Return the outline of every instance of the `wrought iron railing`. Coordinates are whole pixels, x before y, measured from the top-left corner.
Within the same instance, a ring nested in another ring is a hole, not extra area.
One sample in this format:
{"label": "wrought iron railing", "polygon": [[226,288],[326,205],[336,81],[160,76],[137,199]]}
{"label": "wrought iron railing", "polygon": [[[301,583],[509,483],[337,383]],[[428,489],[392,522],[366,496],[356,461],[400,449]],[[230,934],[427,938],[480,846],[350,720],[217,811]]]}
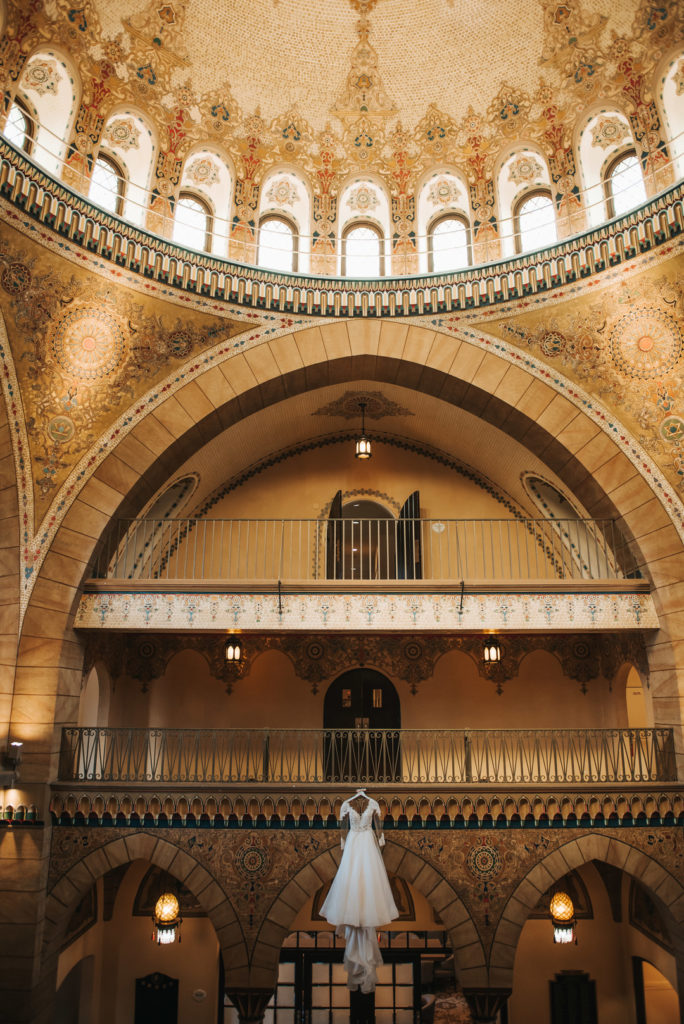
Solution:
{"label": "wrought iron railing", "polygon": [[349,519],[169,519],[141,518],[119,521],[99,553],[94,570],[95,578],[117,580],[348,581],[395,580],[614,580],[640,577],[634,556],[612,519]]}
{"label": "wrought iron railing", "polygon": [[664,728],[559,730],[494,730],[258,729],[212,730],[73,727],[63,729],[59,778],[62,782],[232,784],[245,783],[275,785],[367,782],[429,785],[498,784],[556,784],[676,781],[673,730]]}

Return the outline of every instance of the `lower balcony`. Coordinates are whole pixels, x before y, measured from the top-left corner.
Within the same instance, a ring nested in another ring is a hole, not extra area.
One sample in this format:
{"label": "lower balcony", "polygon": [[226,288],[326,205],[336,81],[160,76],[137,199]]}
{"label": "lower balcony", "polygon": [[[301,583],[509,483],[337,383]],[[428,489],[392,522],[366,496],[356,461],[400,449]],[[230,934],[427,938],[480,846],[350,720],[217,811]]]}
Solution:
{"label": "lower balcony", "polygon": [[519,788],[591,785],[626,785],[675,782],[676,774],[673,731],[667,728],[547,730],[277,729],[208,730],[80,727],[63,729],[58,783],[119,787],[184,787],[289,790],[294,786],[335,790],[345,786],[365,784],[387,790],[437,789],[488,786]]}

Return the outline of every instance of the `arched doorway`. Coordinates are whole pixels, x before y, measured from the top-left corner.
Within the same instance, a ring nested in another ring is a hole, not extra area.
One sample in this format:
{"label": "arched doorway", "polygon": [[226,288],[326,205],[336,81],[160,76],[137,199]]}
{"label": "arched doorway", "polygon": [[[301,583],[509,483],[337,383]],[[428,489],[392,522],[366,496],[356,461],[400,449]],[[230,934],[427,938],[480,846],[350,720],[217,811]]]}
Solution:
{"label": "arched doorway", "polygon": [[400,510],[398,518],[383,505],[371,499],[359,498],[343,504],[342,492],[338,491],[331,502],[326,535],[326,575],[328,579],[351,580],[396,579],[422,579],[420,503],[419,491],[413,491]]}
{"label": "arched doorway", "polygon": [[324,760],[326,781],[363,783],[400,780],[401,774],[400,734],[401,712],[398,694],[392,682],[380,672],[366,668],[357,668],[344,673],[329,686],[324,699]]}

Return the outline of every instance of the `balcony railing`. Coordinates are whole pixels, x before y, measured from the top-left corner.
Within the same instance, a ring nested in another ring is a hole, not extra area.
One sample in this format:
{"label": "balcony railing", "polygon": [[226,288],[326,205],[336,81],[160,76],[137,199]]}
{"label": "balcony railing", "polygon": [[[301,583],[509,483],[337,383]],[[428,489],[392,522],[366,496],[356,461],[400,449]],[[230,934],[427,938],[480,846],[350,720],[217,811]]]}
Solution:
{"label": "balcony railing", "polygon": [[572,581],[634,579],[640,576],[633,555],[613,520],[579,519],[324,519],[140,519],[120,520],[97,559],[93,575],[99,579],[153,581],[183,580],[278,581],[370,581],[374,580],[479,581]]}
{"label": "balcony railing", "polygon": [[122,784],[258,784],[275,785],[339,783],[396,783],[401,785],[526,784],[631,783],[676,781],[673,733],[671,729],[535,730],[494,730],[256,729],[212,730],[119,728],[67,728],[63,729],[59,781],[84,782]]}

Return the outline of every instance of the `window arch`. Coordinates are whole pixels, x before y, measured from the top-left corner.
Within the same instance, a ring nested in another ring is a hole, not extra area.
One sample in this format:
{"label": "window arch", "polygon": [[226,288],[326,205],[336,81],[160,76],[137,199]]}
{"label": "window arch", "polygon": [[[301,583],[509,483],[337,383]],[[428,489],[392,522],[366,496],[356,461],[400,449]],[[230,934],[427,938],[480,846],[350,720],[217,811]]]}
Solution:
{"label": "window arch", "polygon": [[181,192],[176,203],[173,226],[172,240],[185,247],[197,250],[211,251],[212,215],[209,206],[202,198],[192,192]]}
{"label": "window arch", "polygon": [[296,272],[298,268],[298,234],[294,225],[289,219],[281,215],[267,215],[261,219],[259,226],[259,237],[257,262],[259,266],[266,268],[288,272]]}
{"label": "window arch", "polygon": [[385,273],[384,239],[379,228],[371,222],[363,221],[357,221],[349,224],[345,229],[342,236],[342,276],[363,279],[370,278],[383,277]]}
{"label": "window arch", "polygon": [[604,181],[609,218],[619,216],[645,203],[647,198],[640,163],[634,150],[630,150],[615,157],[607,166]]}
{"label": "window arch", "polygon": [[122,215],[126,184],[126,179],[123,169],[113,158],[106,154],[100,153],[96,159],[91,177],[89,192],[89,197],[96,205],[113,214]]}
{"label": "window arch", "polygon": [[448,213],[435,218],[431,223],[428,230],[428,272],[446,272],[460,269],[472,264],[472,257],[469,225],[465,218],[452,213]]}
{"label": "window arch", "polygon": [[34,125],[33,120],[26,106],[20,99],[16,98],[8,113],[3,133],[6,139],[18,149],[30,154],[32,149],[34,134]]}
{"label": "window arch", "polygon": [[557,240],[557,233],[554,204],[550,193],[545,190],[537,190],[526,193],[516,204],[514,214],[514,223],[516,239],[516,248],[518,252],[527,252],[554,244]]}

